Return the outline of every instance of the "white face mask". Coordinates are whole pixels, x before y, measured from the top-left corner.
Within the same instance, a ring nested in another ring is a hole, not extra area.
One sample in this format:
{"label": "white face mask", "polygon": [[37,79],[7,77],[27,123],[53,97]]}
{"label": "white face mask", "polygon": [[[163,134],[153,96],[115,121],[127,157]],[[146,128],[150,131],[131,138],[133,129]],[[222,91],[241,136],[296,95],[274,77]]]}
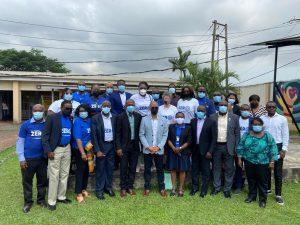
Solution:
{"label": "white face mask", "polygon": [[143,96],[146,95],[147,91],[146,89],[145,89],[140,89],[139,93],[141,93],[139,94]]}
{"label": "white face mask", "polygon": [[176,118],[176,123],[179,124],[183,124],[184,120],[184,118]]}

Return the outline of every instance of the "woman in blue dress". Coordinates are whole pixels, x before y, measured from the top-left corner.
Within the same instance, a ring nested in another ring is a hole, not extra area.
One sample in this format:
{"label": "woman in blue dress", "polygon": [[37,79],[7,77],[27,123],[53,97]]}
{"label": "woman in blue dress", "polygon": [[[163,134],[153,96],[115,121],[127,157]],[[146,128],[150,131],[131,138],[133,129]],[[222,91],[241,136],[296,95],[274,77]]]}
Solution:
{"label": "woman in blue dress", "polygon": [[171,171],[172,189],[170,196],[176,196],[176,187],[177,173],[179,173],[179,188],[178,197],[182,197],[184,193],[184,189],[183,189],[185,181],[186,173],[190,167],[190,161],[189,157],[190,153],[189,147],[192,141],[191,138],[191,128],[188,124],[184,124],[185,117],[182,112],[177,112],[175,118],[176,123],[169,126],[168,140],[167,142],[169,146],[168,153],[167,161],[168,169]]}
{"label": "woman in blue dress", "polygon": [[257,195],[257,189],[259,193],[259,205],[261,208],[265,208],[267,199],[268,179],[268,174],[269,168],[274,169],[274,163],[278,158],[278,152],[276,143],[273,137],[267,132],[263,130],[263,121],[259,117],[255,117],[251,122],[251,132],[244,134],[237,148],[238,162],[239,166],[242,167],[242,160],[243,158],[247,178],[248,182],[249,191],[247,199],[244,202],[249,203],[256,201]]}
{"label": "woman in blue dress", "polygon": [[91,145],[91,133],[90,135],[91,127],[91,110],[89,106],[85,104],[81,104],[76,110],[75,113],[76,119],[74,120],[73,131],[73,137],[75,142],[76,154],[76,167],[77,167],[75,176],[76,176],[75,186],[76,200],[80,203],[84,202],[84,197],[88,197],[89,193],[87,192],[87,188],[89,173],[89,167],[88,163],[87,150]]}

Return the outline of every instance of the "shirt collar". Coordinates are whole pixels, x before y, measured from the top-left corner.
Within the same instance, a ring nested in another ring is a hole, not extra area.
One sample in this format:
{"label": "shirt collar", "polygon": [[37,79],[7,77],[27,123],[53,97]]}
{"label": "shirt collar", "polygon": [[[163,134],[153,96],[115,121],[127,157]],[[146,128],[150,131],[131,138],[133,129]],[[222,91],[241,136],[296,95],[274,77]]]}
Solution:
{"label": "shirt collar", "polygon": [[[37,123],[36,121],[33,117],[30,119],[30,123]],[[45,122],[45,118],[42,118],[44,119],[40,122],[39,123],[44,123]]]}
{"label": "shirt collar", "polygon": [[105,119],[110,119],[112,116],[111,112],[108,117],[104,116],[102,112],[101,111],[102,118]]}

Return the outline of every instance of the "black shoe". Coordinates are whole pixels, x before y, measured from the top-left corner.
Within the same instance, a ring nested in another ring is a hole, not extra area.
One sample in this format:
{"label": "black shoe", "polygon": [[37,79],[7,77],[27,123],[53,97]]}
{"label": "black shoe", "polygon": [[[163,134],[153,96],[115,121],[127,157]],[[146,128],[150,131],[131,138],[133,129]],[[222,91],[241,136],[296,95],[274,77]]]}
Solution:
{"label": "black shoe", "polygon": [[23,208],[23,212],[26,213],[28,213],[30,210],[32,206],[32,204],[25,204]]}
{"label": "black shoe", "polygon": [[284,202],[281,196],[276,196],[275,199],[277,204],[282,205],[284,205]]}
{"label": "black shoe", "polygon": [[224,197],[227,198],[231,198],[231,193],[229,191],[225,191],[224,193]]}
{"label": "black shoe", "polygon": [[38,204],[38,205],[43,208],[47,208],[47,203],[45,201],[41,201],[36,203]]}
{"label": "black shoe", "polygon": [[260,201],[259,204],[260,209],[261,208],[265,208],[266,206],[266,202],[264,201]]}
{"label": "black shoe", "polygon": [[96,197],[100,200],[105,200],[105,198],[103,194],[104,193],[98,193],[100,194],[96,194]]}
{"label": "black shoe", "polygon": [[114,191],[110,189],[111,190],[106,190],[105,193],[107,193],[110,197],[114,197],[115,195]]}
{"label": "black shoe", "polygon": [[235,189],[233,193],[236,195],[240,194],[242,190],[240,188],[236,188],[238,189]]}
{"label": "black shoe", "polygon": [[255,201],[256,201],[256,199],[249,197],[245,199],[244,202],[247,203],[251,203]]}
{"label": "black shoe", "polygon": [[48,209],[51,211],[55,211],[56,209],[56,205],[49,205],[48,203]]}
{"label": "black shoe", "polygon": [[206,195],[206,193],[202,192],[200,194],[201,199],[202,197],[203,199]]}
{"label": "black shoe", "polygon": [[191,195],[189,196],[193,196],[199,191],[197,189],[192,189],[189,194]]}
{"label": "black shoe", "polygon": [[70,204],[71,202],[71,200],[66,198],[67,199],[61,200],[58,199],[57,202],[65,204]]}
{"label": "black shoe", "polygon": [[221,191],[213,190],[211,193],[212,196],[218,195],[220,192]]}

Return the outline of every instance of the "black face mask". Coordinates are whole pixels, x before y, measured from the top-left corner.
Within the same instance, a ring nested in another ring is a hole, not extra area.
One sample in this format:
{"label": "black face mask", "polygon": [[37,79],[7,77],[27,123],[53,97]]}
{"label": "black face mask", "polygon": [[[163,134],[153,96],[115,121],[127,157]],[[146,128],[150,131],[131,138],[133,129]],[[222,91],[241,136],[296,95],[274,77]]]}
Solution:
{"label": "black face mask", "polygon": [[69,117],[71,115],[72,111],[72,109],[63,109],[62,112],[63,115],[67,117]]}
{"label": "black face mask", "polygon": [[257,108],[258,107],[258,103],[256,102],[252,102],[254,103],[250,103],[251,108]]}
{"label": "black face mask", "polygon": [[153,115],[157,115],[158,111],[158,107],[152,107],[151,110],[151,114]]}
{"label": "black face mask", "polygon": [[95,97],[98,97],[100,94],[100,92],[98,91],[93,91],[92,95]]}
{"label": "black face mask", "polygon": [[164,104],[168,104],[168,101],[164,101]]}
{"label": "black face mask", "polygon": [[190,97],[190,93],[183,93],[183,98],[189,98]]}

